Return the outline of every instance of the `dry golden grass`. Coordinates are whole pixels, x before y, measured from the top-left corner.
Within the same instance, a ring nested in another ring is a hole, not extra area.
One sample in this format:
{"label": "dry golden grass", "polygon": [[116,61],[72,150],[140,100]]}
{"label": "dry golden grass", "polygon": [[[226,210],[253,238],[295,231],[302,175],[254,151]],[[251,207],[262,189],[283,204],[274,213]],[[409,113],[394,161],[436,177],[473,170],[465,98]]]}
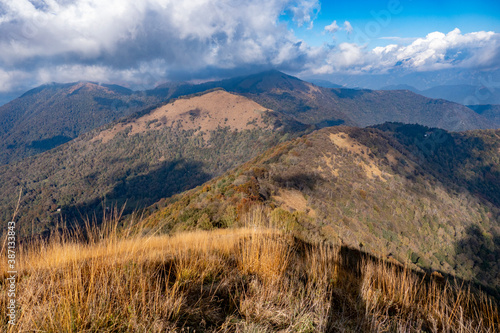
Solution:
{"label": "dry golden grass", "polygon": [[221,90],[217,90],[200,96],[196,96],[186,99],[179,99],[156,109],[149,113],[139,118],[124,124],[120,123],[115,125],[113,128],[101,131],[92,141],[100,140],[104,143],[108,142],[114,138],[117,134],[128,129],[130,135],[142,133],[162,127],[169,127],[187,130],[195,130],[196,134],[202,131],[208,135],[205,139],[210,139],[209,132],[215,130],[219,127],[229,127],[233,130],[237,130],[252,129],[262,127],[266,127],[262,117],[262,113],[270,110],[245,97],[229,93]]}
{"label": "dry golden grass", "polygon": [[500,328],[499,324],[500,320],[497,306],[482,293],[475,295],[467,288],[462,285],[458,285],[456,281],[450,284],[447,280],[443,285],[439,276],[419,277],[406,267],[401,267],[381,262],[367,261],[362,264],[363,278],[361,295],[366,305],[366,313],[372,317],[371,326],[374,331],[419,331],[444,332],[496,332]]}
{"label": "dry golden grass", "polygon": [[[185,331],[235,332],[331,332],[389,331],[412,332],[494,332],[499,330],[499,318],[497,306],[484,295],[475,296],[468,288],[419,276],[409,269],[384,262],[328,244],[308,244],[276,229],[266,227],[266,212],[259,207],[251,211],[246,220],[247,226],[242,228],[160,235],[135,228],[118,228],[116,223],[108,222],[101,228],[92,227],[52,237],[46,241],[26,244],[19,251],[17,291],[18,315],[15,327],[2,320],[0,330],[6,332],[167,332]],[[5,278],[1,279],[0,315],[5,318],[7,301]],[[2,273],[8,271],[3,260],[1,264]]]}

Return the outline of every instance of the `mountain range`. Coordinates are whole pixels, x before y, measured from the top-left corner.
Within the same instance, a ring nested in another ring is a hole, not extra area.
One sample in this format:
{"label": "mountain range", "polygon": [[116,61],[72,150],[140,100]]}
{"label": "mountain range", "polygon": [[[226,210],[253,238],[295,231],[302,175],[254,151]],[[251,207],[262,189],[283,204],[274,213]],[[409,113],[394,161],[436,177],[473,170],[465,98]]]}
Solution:
{"label": "mountain range", "polygon": [[496,259],[500,253],[500,170],[499,166],[500,130],[476,131],[464,133],[449,133],[443,130],[416,125],[389,123],[365,129],[341,126],[322,129],[305,136],[288,141],[270,149],[242,166],[195,189],[155,204],[147,212],[150,226],[159,226],[171,232],[199,227],[212,228],[242,223],[246,215],[257,207],[272,223],[298,235],[302,238],[322,242],[340,239],[347,246],[365,251],[380,257],[408,263],[417,269],[436,271],[481,283],[485,288],[492,287],[497,295],[500,291],[500,266]]}
{"label": "mountain range", "polygon": [[408,90],[427,97],[437,99],[443,99],[466,105],[477,105],[500,104],[500,89],[495,86],[486,86],[480,85],[476,86],[463,84],[461,85],[450,85],[438,86],[423,90],[418,89],[409,85],[393,85],[382,87],[381,90]]}
{"label": "mountain range", "polygon": [[126,88],[115,85],[104,85],[88,82],[43,85],[27,92],[20,97],[0,107],[0,164],[5,164],[49,150],[82,134],[121,118],[137,112],[145,112],[174,98],[218,88],[245,96],[266,107],[287,115],[302,123],[323,127],[342,124],[356,126],[368,126],[390,121],[419,124],[438,127],[453,131],[490,128],[499,124],[493,122],[489,113],[479,114],[462,105],[442,100],[434,100],[417,95],[409,91],[379,91],[341,88],[323,88],[277,71],[269,71],[248,76],[200,84],[172,83],[161,85],[151,90],[134,92]]}
{"label": "mountain range", "polygon": [[395,121],[433,126],[453,131],[473,129],[491,128],[491,124],[488,120],[462,105],[442,100],[434,100],[420,96],[408,91],[381,91],[339,88],[324,88],[277,71],[273,70],[252,75],[197,85],[179,85],[173,88],[160,86],[148,93],[156,95],[163,94],[171,94],[192,93],[220,87],[228,91],[241,94],[267,107],[292,116],[300,122],[321,126],[331,126],[341,124],[357,126],[366,126],[378,124],[388,121]]}
{"label": "mountain range", "polygon": [[[77,138],[52,150],[0,167],[0,178],[3,185],[0,194],[0,205],[3,209],[1,218],[7,218],[12,212],[17,188],[22,187],[25,194],[21,203],[19,232],[26,234],[43,232],[53,227],[60,217],[72,221],[96,212],[101,212],[109,206],[126,204],[132,210],[147,206],[162,198],[196,186],[222,173],[287,138],[296,136],[307,130],[308,126],[261,106],[247,98],[220,90],[216,90],[199,95],[182,98],[145,112],[133,115],[81,135]],[[33,227],[28,221],[37,220]]]}
{"label": "mountain range", "polygon": [[[467,86],[473,87],[471,90],[474,95],[476,88],[485,88],[492,94],[498,98],[500,87],[500,70],[476,70],[451,68],[432,71],[419,71],[411,72],[400,69],[393,70],[383,73],[368,73],[364,74],[358,73],[354,74],[346,73],[342,74],[340,73],[318,76],[310,79],[306,77],[303,79],[310,80],[328,82],[345,87],[363,88],[370,89],[383,89],[388,86],[410,86],[420,91],[432,90],[435,87]],[[477,103],[465,103],[468,104],[487,104],[485,101]],[[487,96],[481,95],[478,100],[482,100]],[[454,94],[450,89],[447,93]],[[471,95],[464,95],[463,98]],[[445,98],[443,95],[439,98]]]}
{"label": "mountain range", "polygon": [[168,232],[240,225],[257,208],[272,222],[304,239],[323,242],[339,239],[347,246],[381,257],[410,264],[415,270],[435,271],[479,283],[493,294],[500,295],[500,266],[495,259],[500,253],[500,153],[500,134],[492,120],[498,113],[496,106],[470,107],[440,99],[431,99],[407,90],[382,91],[320,87],[277,71],[269,71],[253,75],[202,84],[170,83],[144,92],[135,92],[122,87],[85,82],[46,85],[33,90],[0,108],[3,144],[0,154],[4,165],[0,166],[0,208],[2,220],[11,218],[22,188],[17,231],[21,237],[49,234],[61,225],[97,221],[115,207],[124,207],[124,214],[140,213],[152,227]]}

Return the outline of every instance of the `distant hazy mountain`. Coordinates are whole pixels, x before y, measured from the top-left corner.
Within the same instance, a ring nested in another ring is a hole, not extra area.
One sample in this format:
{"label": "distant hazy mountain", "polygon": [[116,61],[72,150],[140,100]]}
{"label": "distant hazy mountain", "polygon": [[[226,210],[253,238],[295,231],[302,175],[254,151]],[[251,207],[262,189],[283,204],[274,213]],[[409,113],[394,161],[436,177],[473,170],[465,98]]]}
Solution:
{"label": "distant hazy mountain", "polygon": [[312,79],[306,80],[318,86],[326,88],[343,88],[343,86],[329,81],[328,80],[314,79]]}
{"label": "distant hazy mountain", "polygon": [[500,87],[495,88],[490,86],[489,88],[479,85],[480,86],[464,85],[452,85],[438,86],[423,90],[419,90],[412,86],[404,84],[400,84],[398,85],[391,85],[380,88],[382,90],[408,90],[427,97],[435,99],[443,99],[466,105],[475,105],[496,104],[500,104]]}
{"label": "distant hazy mountain", "polygon": [[22,92],[14,92],[4,93],[0,93],[0,106],[2,106],[7,103],[22,95],[24,92],[24,91]]}
{"label": "distant hazy mountain", "polygon": [[432,98],[440,98],[466,105],[500,104],[500,87],[487,87],[479,85],[478,86],[466,85],[447,85],[445,86],[438,86],[418,92],[423,95]]}
{"label": "distant hazy mountain", "polygon": [[49,84],[30,90],[18,98],[0,107],[0,164],[12,162],[48,150],[72,139],[83,133],[135,112],[157,102],[158,98],[135,93],[128,89],[114,85],[100,85],[88,82],[65,84]]}
{"label": "distant hazy mountain", "polygon": [[468,107],[475,111],[476,112],[481,115],[493,124],[496,128],[500,128],[500,105],[469,105]]}
{"label": "distant hazy mountain", "polygon": [[422,93],[416,88],[412,86],[405,84],[399,84],[395,85],[391,85],[380,88],[380,90],[406,90],[411,91],[418,94]]}
{"label": "distant hazy mountain", "polygon": [[330,74],[317,77],[316,78],[333,82],[348,87],[361,87],[373,89],[380,89],[387,86],[410,85],[419,90],[426,90],[438,86],[461,85],[468,85],[476,87],[480,87],[485,86],[492,90],[500,90],[499,81],[500,83],[500,70],[474,71],[467,69],[451,69],[422,72],[409,72],[402,69],[396,69],[384,74]]}
{"label": "distant hazy mountain", "polygon": [[443,71],[433,72],[421,72],[406,74],[396,71],[390,74],[330,75],[329,80],[336,82],[341,85],[352,87],[363,87],[372,89],[391,90],[409,90],[430,98],[443,99],[466,105],[495,104],[500,104],[500,70],[486,73],[465,71],[457,73],[457,70]]}

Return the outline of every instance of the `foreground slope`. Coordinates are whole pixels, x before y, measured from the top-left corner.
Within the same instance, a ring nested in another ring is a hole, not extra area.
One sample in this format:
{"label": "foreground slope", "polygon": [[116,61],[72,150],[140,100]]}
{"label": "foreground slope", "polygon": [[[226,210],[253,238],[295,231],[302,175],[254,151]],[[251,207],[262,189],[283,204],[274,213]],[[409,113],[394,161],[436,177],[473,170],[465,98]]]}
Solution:
{"label": "foreground slope", "polygon": [[101,85],[89,82],[80,82],[64,84],[50,84],[41,86],[27,92],[20,97],[0,107],[0,165],[20,160],[25,157],[37,154],[55,147],[76,137],[81,134],[135,112],[159,101],[159,98],[137,94],[128,89],[113,85]]}
{"label": "foreground slope", "polygon": [[[458,332],[466,333],[497,332],[500,327],[500,314],[494,300],[457,281],[445,281],[437,275],[428,276],[342,246],[322,243],[307,243],[281,230],[266,227],[260,213],[250,211],[247,228],[240,228],[161,235],[135,225],[121,230],[113,223],[79,232],[59,235],[41,243],[25,244],[19,254],[18,272],[22,278],[17,281],[15,326],[0,321],[0,330],[7,332],[31,331],[58,332],[293,332]],[[9,311],[8,285],[4,275],[0,282],[0,316],[11,319]],[[7,264],[4,260],[0,265],[0,272],[8,271]]]}
{"label": "foreground slope", "polygon": [[500,134],[498,130],[455,133],[413,125],[387,124],[376,128],[361,129],[340,126],[319,130],[302,138],[281,144],[241,167],[197,189],[161,202],[150,208],[149,223],[171,230],[228,226],[239,222],[254,205],[261,205],[269,219],[303,235],[307,239],[325,240],[340,239],[344,244],[361,249],[375,255],[450,274],[481,283],[498,291],[500,286],[500,221],[499,217],[500,197],[500,175],[499,164]]}
{"label": "foreground slope", "polygon": [[41,232],[55,227],[54,223],[61,219],[71,223],[88,215],[102,216],[102,210],[117,204],[122,205],[126,202],[129,210],[140,208],[151,204],[160,199],[196,186],[244,162],[290,135],[296,135],[307,128],[303,125],[288,119],[246,98],[221,91],[215,91],[177,100],[148,112],[138,114],[85,134],[74,140],[55,149],[17,163],[0,167],[0,179],[3,185],[0,191],[0,205],[2,209],[2,218],[7,219],[12,215],[19,189],[23,190],[20,213],[20,232],[27,234]]}

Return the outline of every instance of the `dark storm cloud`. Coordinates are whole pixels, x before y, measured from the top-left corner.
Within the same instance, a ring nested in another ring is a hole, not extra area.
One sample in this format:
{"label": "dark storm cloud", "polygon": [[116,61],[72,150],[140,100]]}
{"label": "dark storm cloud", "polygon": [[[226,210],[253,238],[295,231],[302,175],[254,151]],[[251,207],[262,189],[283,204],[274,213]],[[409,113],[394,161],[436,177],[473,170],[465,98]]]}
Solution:
{"label": "dark storm cloud", "polygon": [[398,66],[410,70],[421,71],[452,67],[469,68],[492,66],[498,63],[499,35],[492,32],[481,32],[465,34],[455,30],[447,34],[436,32],[407,44],[395,44],[373,49],[353,43],[343,43],[334,47],[326,46],[312,47],[297,38],[291,28],[298,26],[310,26],[320,10],[319,0],[201,0],[197,1],[153,0],[136,1],[128,0],[18,0],[14,1],[0,0],[0,92],[6,92],[51,81],[66,82],[81,80],[128,83],[133,87],[144,88],[148,85],[170,80],[206,79],[245,74],[261,69],[275,68],[293,73],[322,74],[341,72],[362,73],[383,72]]}
{"label": "dark storm cloud", "polygon": [[[283,23],[279,23],[279,16],[286,11],[292,13],[291,19],[299,25],[311,22],[319,7],[317,0],[311,0],[203,1],[189,2],[169,0],[151,0],[139,2],[128,0],[111,0],[37,1],[19,0],[13,3],[2,0],[0,4],[0,46],[3,51],[0,55],[0,90],[7,90],[26,81],[42,82],[87,79],[100,81],[117,80],[139,83],[143,75],[157,76],[159,80],[169,79],[169,72],[180,78],[180,73],[186,72],[188,77],[195,77],[197,72],[203,77],[218,70],[227,73],[251,66],[262,67],[302,68],[307,58],[308,48],[299,42]],[[12,82],[12,76],[18,76],[18,81]]]}

